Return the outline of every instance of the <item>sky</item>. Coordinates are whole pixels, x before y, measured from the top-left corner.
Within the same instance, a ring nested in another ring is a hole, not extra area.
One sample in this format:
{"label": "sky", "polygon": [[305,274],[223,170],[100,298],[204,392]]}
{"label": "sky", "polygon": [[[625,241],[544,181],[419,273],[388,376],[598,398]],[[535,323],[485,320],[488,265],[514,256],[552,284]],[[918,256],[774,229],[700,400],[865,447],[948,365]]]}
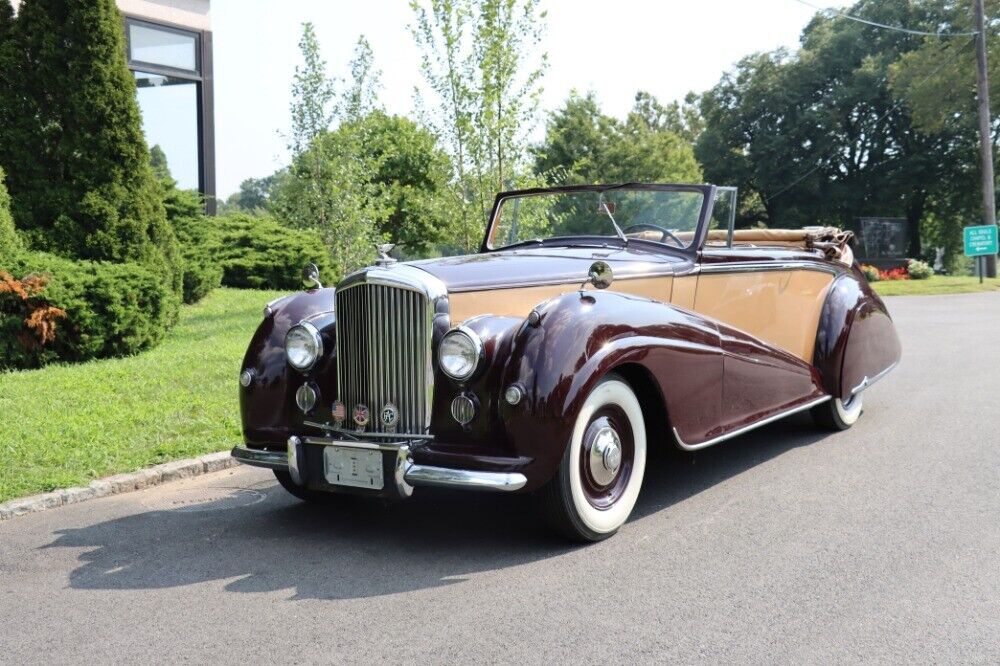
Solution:
{"label": "sky", "polygon": [[[290,86],[299,55],[297,46],[303,21],[314,23],[330,76],[345,78],[354,46],[362,33],[372,45],[377,66],[382,72],[381,103],[389,113],[408,114],[413,111],[413,90],[422,81],[419,69],[420,54],[409,32],[413,17],[407,0],[212,0],[212,12],[215,88],[217,192],[221,199],[233,193],[245,178],[267,176],[288,163],[285,135],[289,124]],[[636,90],[648,90],[664,103],[710,88],[742,57],[753,52],[797,47],[800,33],[815,11],[795,0],[560,0],[543,0],[542,7],[548,12],[543,40],[539,48],[548,54],[549,65],[543,81],[542,113],[558,108],[572,89],[595,92],[604,112],[623,117],[631,107]],[[818,0],[812,4],[844,8],[849,0]],[[541,137],[542,121],[534,134]]]}

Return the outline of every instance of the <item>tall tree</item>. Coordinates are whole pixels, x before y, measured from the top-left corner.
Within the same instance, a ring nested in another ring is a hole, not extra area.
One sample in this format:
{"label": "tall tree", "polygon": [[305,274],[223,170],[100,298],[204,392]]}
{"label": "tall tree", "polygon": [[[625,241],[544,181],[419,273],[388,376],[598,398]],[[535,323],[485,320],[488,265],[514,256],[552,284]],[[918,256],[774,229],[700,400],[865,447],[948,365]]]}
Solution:
{"label": "tall tree", "polygon": [[[861,215],[902,216],[915,222],[924,218],[944,187],[950,187],[961,165],[963,148],[946,135],[916,132],[908,111],[888,85],[889,66],[921,45],[921,37],[820,13],[816,15],[803,32],[800,51],[792,54],[783,51],[747,56],[700,100],[705,126],[695,150],[710,180],[741,186],[740,224],[762,221],[773,225],[790,226],[828,223],[845,226]],[[847,12],[884,24],[905,26],[932,31],[937,27],[936,1],[860,0]],[[919,242],[909,249],[912,255],[920,252]]]}
{"label": "tall tree", "polygon": [[656,182],[700,182],[702,175],[689,139],[678,132],[685,131],[679,114],[673,115],[670,111],[679,107],[664,107],[649,93],[637,93],[635,106],[624,122],[602,113],[593,91],[583,96],[573,92],[561,108],[550,114],[544,142],[535,149],[535,170],[549,181],[569,183]]}
{"label": "tall tree", "polygon": [[73,257],[115,261],[136,260],[162,265],[179,293],[180,275],[175,243],[159,197],[159,188],[152,173],[136,100],[134,78],[127,66],[121,16],[112,0],[24,0],[15,21],[0,17],[13,54],[6,54],[4,96],[7,123],[0,135],[0,163],[8,165],[8,185],[13,202],[15,222],[33,246]]}
{"label": "tall tree", "polygon": [[337,277],[367,262],[374,254],[374,244],[382,238],[376,226],[378,195],[372,180],[372,165],[359,158],[363,147],[363,135],[356,131],[331,131],[334,124],[348,124],[374,104],[374,92],[378,78],[370,48],[363,37],[359,42],[351,68],[352,78],[340,92],[328,76],[314,27],[306,23],[299,45],[303,63],[296,68],[292,89],[292,128],[288,147],[293,159],[286,174],[276,181],[269,206],[280,220],[292,226],[317,229],[325,239]]}
{"label": "tall tree", "polygon": [[411,5],[414,14],[413,37],[422,51],[421,69],[434,100],[429,103],[418,100],[427,124],[446,142],[455,170],[457,222],[453,235],[455,243],[466,252],[477,248],[494,195],[529,175],[527,157],[528,137],[537,114],[541,78],[546,66],[545,53],[533,60],[535,47],[539,44],[545,16],[537,0],[430,0],[428,4],[412,0]]}

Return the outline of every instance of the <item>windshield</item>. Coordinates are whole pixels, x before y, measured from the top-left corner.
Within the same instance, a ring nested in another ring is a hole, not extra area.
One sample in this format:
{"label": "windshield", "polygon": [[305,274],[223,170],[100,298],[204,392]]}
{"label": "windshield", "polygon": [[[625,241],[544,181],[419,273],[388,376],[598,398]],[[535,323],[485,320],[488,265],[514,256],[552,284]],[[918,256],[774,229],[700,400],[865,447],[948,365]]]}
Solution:
{"label": "windshield", "polygon": [[689,247],[694,238],[704,202],[704,194],[701,190],[655,189],[632,187],[616,187],[602,190],[555,191],[508,196],[501,200],[492,225],[488,247],[497,249],[530,241],[579,236],[600,236],[651,241],[682,249]]}

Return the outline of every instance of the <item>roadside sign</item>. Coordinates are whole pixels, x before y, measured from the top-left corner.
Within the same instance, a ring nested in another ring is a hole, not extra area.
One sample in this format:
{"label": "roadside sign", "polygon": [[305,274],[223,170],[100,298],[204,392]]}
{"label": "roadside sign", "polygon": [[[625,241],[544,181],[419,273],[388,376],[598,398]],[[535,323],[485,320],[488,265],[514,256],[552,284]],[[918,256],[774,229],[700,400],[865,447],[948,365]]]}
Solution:
{"label": "roadside sign", "polygon": [[964,248],[964,255],[972,257],[990,255],[994,255],[998,253],[998,227],[995,225],[985,225],[981,226],[971,226],[963,228]]}

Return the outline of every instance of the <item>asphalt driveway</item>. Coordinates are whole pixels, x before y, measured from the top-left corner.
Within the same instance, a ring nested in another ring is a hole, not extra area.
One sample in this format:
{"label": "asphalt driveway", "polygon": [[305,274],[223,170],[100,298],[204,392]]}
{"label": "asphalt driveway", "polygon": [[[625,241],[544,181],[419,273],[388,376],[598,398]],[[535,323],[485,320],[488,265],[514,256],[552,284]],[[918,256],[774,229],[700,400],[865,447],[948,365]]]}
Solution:
{"label": "asphalt driveway", "polygon": [[285,494],[265,471],[243,468],[0,522],[0,661],[5,663],[156,662],[624,662],[1000,662],[1000,347],[1000,293],[940,297],[904,297],[888,301],[904,341],[902,366],[866,394],[864,417],[851,431],[832,435],[815,432],[807,417],[794,417],[698,454],[662,456],[651,463],[636,513],[615,538],[587,547],[569,546],[549,535],[527,499],[418,490],[412,501],[393,506],[351,500],[341,510],[306,507]]}

